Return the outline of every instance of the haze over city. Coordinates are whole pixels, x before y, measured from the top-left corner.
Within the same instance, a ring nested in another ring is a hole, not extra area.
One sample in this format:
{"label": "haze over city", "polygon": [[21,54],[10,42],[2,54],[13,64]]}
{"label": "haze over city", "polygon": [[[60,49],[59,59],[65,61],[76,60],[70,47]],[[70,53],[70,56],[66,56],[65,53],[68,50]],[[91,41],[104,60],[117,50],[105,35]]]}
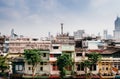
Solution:
{"label": "haze over city", "polygon": [[120,13],[120,0],[0,0],[0,31],[1,33],[6,35],[10,35],[10,34],[12,27],[15,31],[15,33],[26,36],[31,36],[36,37],[47,36],[49,31],[50,33],[54,35],[58,33],[60,33],[60,23],[64,23],[64,32],[68,32],[71,34],[73,34],[73,32],[80,29],[84,29],[86,33],[91,34],[97,34],[100,32],[101,35],[103,35],[103,30],[106,29],[108,30],[108,33],[113,34],[114,26],[114,21],[116,18]]}

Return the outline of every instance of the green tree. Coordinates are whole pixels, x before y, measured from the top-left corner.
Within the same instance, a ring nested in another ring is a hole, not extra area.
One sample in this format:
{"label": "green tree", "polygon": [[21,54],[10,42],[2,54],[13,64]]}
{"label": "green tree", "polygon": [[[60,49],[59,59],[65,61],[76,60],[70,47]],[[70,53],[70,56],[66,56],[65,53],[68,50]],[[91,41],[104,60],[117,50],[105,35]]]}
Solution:
{"label": "green tree", "polygon": [[[101,55],[98,53],[94,52],[89,54],[88,55],[88,60],[84,60],[83,65],[84,63],[86,78],[88,73],[87,71],[87,68],[91,69],[90,68],[90,66],[96,65],[97,62],[101,60]],[[90,78],[90,77],[89,76],[89,78]]]}
{"label": "green tree", "polygon": [[87,73],[87,67],[88,69],[91,65],[92,64],[91,61],[87,60],[86,59],[83,63],[85,68],[85,73],[87,76],[88,71]]}
{"label": "green tree", "polygon": [[7,55],[5,56],[0,55],[0,69],[3,74],[5,70],[9,69],[9,65],[7,61]]}
{"label": "green tree", "polygon": [[88,56],[88,60],[90,60],[92,64],[93,65],[97,63],[99,61],[100,61],[102,56],[98,53],[94,52],[92,54],[91,52]]}
{"label": "green tree", "polygon": [[40,51],[41,50],[33,49],[28,49],[24,51],[24,56],[27,62],[31,64],[32,66],[32,70],[33,78],[35,73],[34,72],[37,65],[41,60]]}
{"label": "green tree", "polygon": [[57,64],[58,68],[60,71],[60,75],[61,79],[63,79],[66,74],[66,69],[64,68],[70,65],[72,65],[72,61],[71,57],[67,54],[63,54],[57,58]]}

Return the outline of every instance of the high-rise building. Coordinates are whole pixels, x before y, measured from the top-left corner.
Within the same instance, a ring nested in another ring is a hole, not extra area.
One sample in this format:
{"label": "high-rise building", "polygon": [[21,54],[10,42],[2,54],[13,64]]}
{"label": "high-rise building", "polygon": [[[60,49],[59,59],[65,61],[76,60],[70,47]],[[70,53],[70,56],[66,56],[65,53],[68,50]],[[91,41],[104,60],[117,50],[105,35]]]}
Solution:
{"label": "high-rise building", "polygon": [[115,24],[114,37],[116,39],[120,39],[120,17],[116,17],[118,18],[115,20]]}

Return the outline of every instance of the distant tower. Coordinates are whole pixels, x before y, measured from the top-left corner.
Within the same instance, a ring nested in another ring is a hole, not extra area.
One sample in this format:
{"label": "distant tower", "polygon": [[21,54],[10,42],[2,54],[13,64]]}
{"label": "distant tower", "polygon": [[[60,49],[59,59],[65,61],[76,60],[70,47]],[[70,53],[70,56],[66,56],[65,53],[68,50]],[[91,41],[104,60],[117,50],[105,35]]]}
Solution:
{"label": "distant tower", "polygon": [[120,39],[120,17],[117,16],[116,21],[115,19],[115,24],[114,37],[116,39]]}
{"label": "distant tower", "polygon": [[51,35],[49,31],[48,34],[48,39],[51,40]]}
{"label": "distant tower", "polygon": [[61,35],[63,35],[63,23],[61,23]]}
{"label": "distant tower", "polygon": [[14,29],[12,29],[11,32],[11,38],[14,38]]}
{"label": "distant tower", "polygon": [[108,34],[107,30],[104,30],[103,35],[105,40],[106,39],[107,39]]}

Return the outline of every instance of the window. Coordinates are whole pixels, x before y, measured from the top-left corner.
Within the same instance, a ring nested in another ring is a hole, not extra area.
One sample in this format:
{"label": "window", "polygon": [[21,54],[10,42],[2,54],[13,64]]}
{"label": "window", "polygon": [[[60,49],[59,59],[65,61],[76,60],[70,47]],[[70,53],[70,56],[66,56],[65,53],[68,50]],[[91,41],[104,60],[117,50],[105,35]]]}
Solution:
{"label": "window", "polygon": [[80,71],[80,64],[78,64],[77,67],[77,71]]}
{"label": "window", "polygon": [[90,66],[90,71],[92,71],[92,66]]}
{"label": "window", "polygon": [[109,63],[106,63],[107,66]]}
{"label": "window", "polygon": [[97,70],[96,69],[96,65],[92,65],[91,67],[90,65],[90,70],[93,71]]}
{"label": "window", "polygon": [[44,62],[44,65],[47,65],[47,62]]}
{"label": "window", "polygon": [[43,65],[43,62],[40,62],[40,65]]}
{"label": "window", "polygon": [[104,61],[102,64],[103,65],[105,65]]}
{"label": "window", "polygon": [[43,57],[46,57],[46,53],[43,53]]}
{"label": "window", "polygon": [[43,71],[43,67],[40,67],[40,71]]}
{"label": "window", "polygon": [[15,68],[15,70],[20,71],[24,70],[23,69],[23,66],[21,65],[16,65]]}
{"label": "window", "polygon": [[53,49],[58,49],[60,47],[56,46],[53,46]]}
{"label": "window", "polygon": [[118,67],[119,71],[120,69],[120,64]]}
{"label": "window", "polygon": [[71,66],[67,66],[64,68],[68,71],[71,71],[72,69],[72,67]]}
{"label": "window", "polygon": [[40,62],[40,65],[47,65],[47,62]]}
{"label": "window", "polygon": [[53,62],[53,66],[56,66],[55,62],[54,64]]}
{"label": "window", "polygon": [[96,65],[94,65],[93,68],[94,72],[96,69]]}
{"label": "window", "polygon": [[81,66],[81,70],[84,71],[84,64],[80,64]]}
{"label": "window", "polygon": [[82,48],[82,41],[76,41],[75,43],[75,47],[78,48]]}
{"label": "window", "polygon": [[54,57],[54,54],[50,54],[50,57]]}
{"label": "window", "polygon": [[19,65],[19,70],[23,70],[23,69],[22,65]]}
{"label": "window", "polygon": [[28,67],[28,70],[31,70],[31,67]]}
{"label": "window", "polygon": [[62,54],[54,54],[54,57],[57,57],[61,55]]}
{"label": "window", "polygon": [[31,65],[30,61],[29,63],[28,61],[28,65]]}
{"label": "window", "polygon": [[52,65],[52,69],[56,71],[57,69],[58,71],[58,68],[56,64],[57,63],[53,63]]}
{"label": "window", "polygon": [[18,65],[16,65],[15,68],[15,70],[19,70],[18,67]]}
{"label": "window", "polygon": [[76,53],[76,56],[82,56],[82,53]]}
{"label": "window", "polygon": [[106,67],[106,70],[108,70],[108,67]]}
{"label": "window", "polygon": [[57,57],[61,55],[62,54],[50,54],[50,57]]}

